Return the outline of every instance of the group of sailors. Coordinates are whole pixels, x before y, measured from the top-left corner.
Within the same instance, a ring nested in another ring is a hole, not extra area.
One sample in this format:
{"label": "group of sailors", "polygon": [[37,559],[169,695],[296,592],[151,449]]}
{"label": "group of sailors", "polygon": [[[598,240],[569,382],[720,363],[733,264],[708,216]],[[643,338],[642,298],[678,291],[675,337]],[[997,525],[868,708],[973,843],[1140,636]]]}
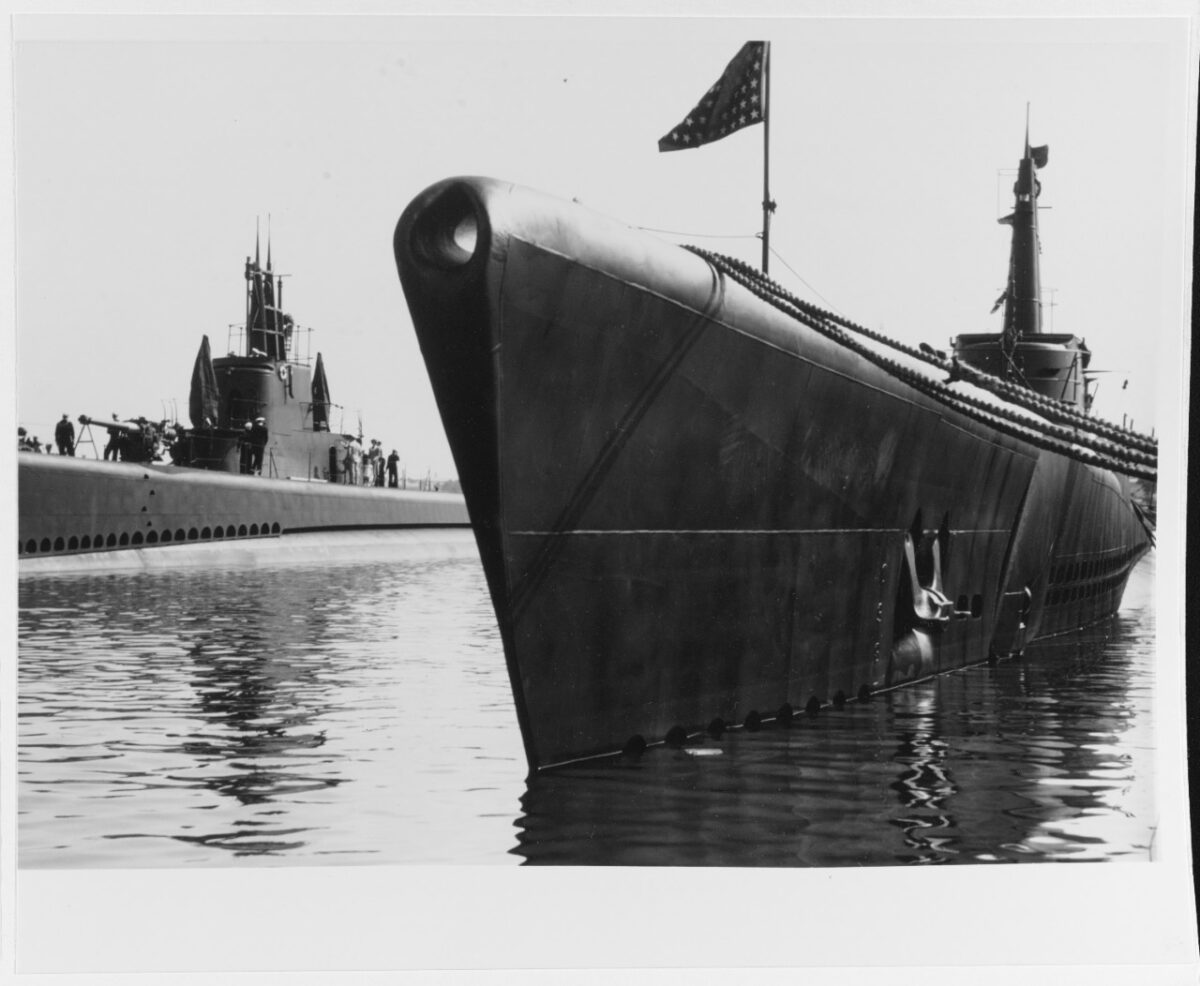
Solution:
{"label": "group of sailors", "polygon": [[50,453],[53,451],[50,444],[43,445],[38,437],[29,435],[26,429],[23,426],[18,428],[18,452],[25,452]]}
{"label": "group of sailors", "polygon": [[[55,429],[55,446],[59,455],[74,456],[76,444],[74,426],[67,414],[63,414]],[[42,452],[51,453],[55,450],[49,443],[43,446],[38,436],[31,436],[23,426],[18,426],[18,451]]]}
{"label": "group of sailors", "polygon": [[[368,448],[362,449],[360,440],[352,439],[344,443],[344,455],[342,461],[341,476],[343,484],[396,488],[401,487],[400,468],[400,459],[397,450],[393,449],[389,456],[384,456],[381,442],[375,438],[371,440]],[[405,487],[408,482],[405,476]]]}
{"label": "group of sailors", "polygon": [[[143,417],[122,421],[114,412],[111,424],[81,416],[80,424],[103,426],[108,434],[103,453],[104,460],[138,462],[163,461],[165,453],[174,461],[186,443],[179,441],[185,434],[183,428],[164,422],[156,424]],[[395,448],[386,457],[380,440],[372,439],[368,447],[363,449],[361,439],[350,439],[344,442],[339,478],[342,484],[409,489],[407,472],[402,474],[399,454]],[[264,417],[246,422],[238,441],[241,474],[262,475],[264,455],[269,436]],[[77,445],[75,426],[65,413],[55,427],[54,446],[43,444],[23,427],[18,427],[18,451],[53,453],[56,448],[59,455],[74,456]],[[434,490],[438,487],[428,478],[416,481],[417,488]]]}
{"label": "group of sailors", "polygon": [[177,437],[176,428],[166,422],[156,424],[141,416],[122,423],[115,412],[112,416],[113,425],[105,425],[108,438],[103,453],[104,460],[142,462],[162,461],[164,451],[169,452]]}
{"label": "group of sailors", "polygon": [[[156,424],[143,417],[122,421],[114,412],[111,424],[103,423],[108,438],[103,452],[103,460],[140,462],[161,461],[164,448],[169,449],[177,437],[175,429],[166,423]],[[82,436],[77,440],[75,426],[68,414],[64,414],[55,426],[54,443],[43,444],[36,435],[30,435],[26,428],[18,426],[18,451],[54,453],[74,457]],[[103,424],[82,415],[79,420],[82,425]]]}

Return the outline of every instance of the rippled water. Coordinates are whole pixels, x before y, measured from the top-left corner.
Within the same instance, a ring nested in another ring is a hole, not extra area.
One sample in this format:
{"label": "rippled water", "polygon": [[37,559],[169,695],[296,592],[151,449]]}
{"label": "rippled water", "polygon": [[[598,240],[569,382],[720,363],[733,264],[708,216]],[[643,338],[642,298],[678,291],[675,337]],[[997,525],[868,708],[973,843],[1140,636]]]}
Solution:
{"label": "rippled water", "polygon": [[1153,559],[1143,561],[1131,581],[1121,616],[1082,634],[1042,643],[1018,660],[959,672],[782,727],[734,732],[680,749],[653,748],[639,759],[585,764],[528,780],[500,644],[480,566],[475,558],[397,559],[371,564],[32,577],[19,584],[19,862],[26,867],[110,867],[356,863],[533,863],[651,865],[806,866],[1148,858],[1153,837]]}

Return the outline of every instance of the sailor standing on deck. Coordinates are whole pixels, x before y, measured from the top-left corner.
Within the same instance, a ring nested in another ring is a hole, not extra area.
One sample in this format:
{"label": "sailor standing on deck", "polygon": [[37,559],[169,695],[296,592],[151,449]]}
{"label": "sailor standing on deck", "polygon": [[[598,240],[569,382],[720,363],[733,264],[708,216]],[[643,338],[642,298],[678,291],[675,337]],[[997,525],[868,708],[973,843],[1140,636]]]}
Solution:
{"label": "sailor standing on deck", "polygon": [[252,427],[252,423],[248,421],[244,424],[243,431],[238,440],[239,452],[239,474],[249,474],[251,470],[250,466],[251,460],[251,447],[250,434]]}
{"label": "sailor standing on deck", "polygon": [[398,471],[399,463],[399,457],[397,452],[394,448],[387,459],[388,488],[399,488],[399,483]]}
{"label": "sailor standing on deck", "polygon": [[370,473],[366,481],[367,485],[373,485],[381,488],[384,484],[384,465],[381,441],[373,438],[369,454],[370,462]]}
{"label": "sailor standing on deck", "polygon": [[[118,461],[122,435],[121,429],[115,427],[109,426],[106,430],[108,437],[107,443],[104,450],[103,459],[108,462],[111,454],[112,461]],[[118,415],[113,412],[112,419],[114,423],[118,422]]]}
{"label": "sailor standing on deck", "polygon": [[60,455],[74,456],[75,432],[68,415],[64,413],[55,430],[55,440]]}
{"label": "sailor standing on deck", "polygon": [[249,439],[251,450],[250,472],[257,475],[261,475],[264,452],[268,439],[268,430],[263,417],[257,417],[249,433]]}

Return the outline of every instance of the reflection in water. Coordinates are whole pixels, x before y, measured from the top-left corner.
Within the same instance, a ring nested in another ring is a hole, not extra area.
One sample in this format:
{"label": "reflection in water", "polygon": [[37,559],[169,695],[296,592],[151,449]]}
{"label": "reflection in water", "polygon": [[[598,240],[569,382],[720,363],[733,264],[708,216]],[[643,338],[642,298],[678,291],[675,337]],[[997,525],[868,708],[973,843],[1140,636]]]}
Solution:
{"label": "reflection in water", "polygon": [[796,722],[702,741],[681,750],[651,749],[639,759],[582,765],[529,779],[515,853],[534,864],[817,866],[1148,858],[1152,834],[1152,731],[1149,726],[1153,654],[1152,561],[1146,561],[1129,587],[1124,613],[1112,621],[1032,646],[1023,658],[954,673]]}
{"label": "reflection in water", "polygon": [[1020,659],[955,673],[794,722],[646,752],[640,759],[595,761],[528,779],[497,628],[477,559],[341,566],[22,579],[19,589],[19,846],[21,866],[154,866],[304,863],[506,863],[626,865],[831,866],[1147,858],[1153,832],[1153,566],[1149,558],[1137,570],[1120,617],[1080,634],[1039,643]]}
{"label": "reflection in water", "polygon": [[[425,711],[457,692],[481,710],[475,723],[455,730],[469,766],[490,745],[489,765],[475,772],[484,785],[497,770],[519,783],[524,774],[520,746],[490,738],[496,727],[492,682],[471,689],[478,663],[503,663],[477,561],[451,560],[318,568],[81,576],[25,580],[20,585],[21,855],[22,865],[155,865],[238,860],[350,862],[359,857],[394,859],[389,824],[417,798],[436,799],[449,776],[412,782],[430,763],[416,762]],[[410,842],[421,847],[445,821],[431,813]]]}
{"label": "reflection in water", "polygon": [[948,813],[950,801],[959,789],[950,776],[946,765],[949,749],[947,742],[935,735],[939,725],[932,694],[921,690],[912,692],[911,708],[904,708],[908,692],[892,697],[892,717],[900,729],[899,746],[892,760],[904,767],[890,788],[898,793],[900,806],[910,810],[890,821],[904,832],[904,845],[913,850],[912,861],[939,861],[948,853],[955,853],[949,833],[954,827],[953,817]]}
{"label": "reflection in water", "polygon": [[[262,585],[243,586],[244,595],[229,603],[227,627],[202,627],[187,647],[192,669],[190,678],[204,730],[188,736],[180,746],[181,753],[218,769],[201,782],[217,794],[234,798],[243,806],[262,805],[335,786],[343,780],[304,769],[325,741],[325,734],[315,726],[323,714],[329,686],[318,675],[317,661],[329,628],[310,593],[301,593],[300,620],[292,620],[289,614],[262,610]],[[263,820],[240,819],[235,831],[200,836],[176,835],[181,839],[229,849],[239,854],[280,852],[305,845],[296,838],[305,829],[292,828],[265,830]],[[238,627],[238,632],[230,636],[228,627]]]}

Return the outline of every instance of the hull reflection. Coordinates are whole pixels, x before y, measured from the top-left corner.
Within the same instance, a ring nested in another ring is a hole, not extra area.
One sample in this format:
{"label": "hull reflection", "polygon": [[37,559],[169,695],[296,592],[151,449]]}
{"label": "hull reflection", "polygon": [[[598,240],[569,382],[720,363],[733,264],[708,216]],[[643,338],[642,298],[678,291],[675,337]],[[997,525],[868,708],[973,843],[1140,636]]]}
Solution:
{"label": "hull reflection", "polygon": [[766,726],[677,749],[655,747],[637,759],[624,758],[533,776],[528,783],[515,853],[529,864],[791,866],[891,865],[1149,858],[1152,778],[1147,765],[1128,748],[1148,726],[1153,619],[1147,600],[1133,600],[1129,614],[1030,647],[1021,659],[960,671],[814,717],[798,717],[790,727]]}
{"label": "hull reflection", "polygon": [[[503,752],[512,708],[502,701],[507,686],[477,561],[454,558],[353,566],[303,567],[47,577],[20,585],[21,865],[80,867],[296,862],[414,861],[454,852],[450,830],[469,843],[479,819],[448,824],[437,808],[451,791],[447,812],[470,812],[463,770],[444,768],[466,749],[478,788],[511,763],[512,806],[523,776],[515,724],[507,763]],[[453,735],[437,749],[429,713],[451,693],[460,696],[471,716],[456,711]],[[494,680],[480,670],[495,666]]]}

